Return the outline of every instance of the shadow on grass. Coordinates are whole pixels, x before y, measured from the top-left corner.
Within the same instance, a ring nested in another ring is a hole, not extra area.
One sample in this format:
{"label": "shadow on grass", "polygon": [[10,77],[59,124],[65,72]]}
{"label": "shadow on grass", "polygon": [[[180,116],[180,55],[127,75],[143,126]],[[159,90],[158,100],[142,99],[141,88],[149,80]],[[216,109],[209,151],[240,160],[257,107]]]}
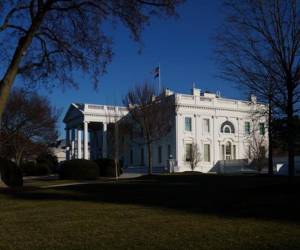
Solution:
{"label": "shadow on grass", "polygon": [[189,175],[164,175],[144,177],[128,180],[121,180],[117,182],[60,187],[43,190],[7,191],[2,193],[19,199],[34,200],[52,200],[94,202],[105,202],[119,204],[133,204],[154,207],[173,209],[186,212],[195,213],[209,214],[228,217],[252,218],[289,221],[295,223],[300,223],[300,180],[297,176],[293,187],[287,184],[287,179],[284,177],[252,176],[224,176],[191,174]]}

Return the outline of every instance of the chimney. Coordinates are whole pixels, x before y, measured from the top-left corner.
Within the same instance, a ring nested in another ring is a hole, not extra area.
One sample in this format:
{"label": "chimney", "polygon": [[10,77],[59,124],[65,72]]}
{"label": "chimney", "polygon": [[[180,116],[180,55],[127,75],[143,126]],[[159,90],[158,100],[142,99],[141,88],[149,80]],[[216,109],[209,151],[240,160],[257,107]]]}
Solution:
{"label": "chimney", "polygon": [[250,98],[251,103],[256,104],[257,102],[257,98],[253,93],[252,95],[251,93]]}
{"label": "chimney", "polygon": [[197,89],[196,86],[195,82],[193,83],[192,94],[194,96],[200,96],[201,91],[198,87]]}

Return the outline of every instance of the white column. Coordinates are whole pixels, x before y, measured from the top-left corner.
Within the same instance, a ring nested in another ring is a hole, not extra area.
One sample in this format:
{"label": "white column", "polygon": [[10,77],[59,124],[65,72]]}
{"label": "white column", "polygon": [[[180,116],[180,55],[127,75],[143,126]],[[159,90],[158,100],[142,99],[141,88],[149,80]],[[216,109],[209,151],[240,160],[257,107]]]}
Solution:
{"label": "white column", "polygon": [[103,123],[102,140],[102,157],[105,158],[107,157],[107,123]]}
{"label": "white column", "polygon": [[88,146],[88,122],[84,122],[84,159],[88,159],[89,158],[88,153],[88,149],[89,151]]}
{"label": "white column", "polygon": [[72,128],[71,133],[71,158],[74,159],[75,157],[75,130],[76,129]]}
{"label": "white column", "polygon": [[77,158],[80,159],[82,158],[82,148],[81,135],[81,131],[78,127],[77,132]]}
{"label": "white column", "polygon": [[179,171],[179,166],[181,166],[182,160],[182,150],[184,153],[184,147],[182,139],[182,132],[181,115],[177,113],[175,117],[176,128],[175,133],[176,131],[176,137],[175,135],[176,141],[176,158],[177,164],[176,164]]}
{"label": "white column", "polygon": [[216,144],[215,138],[217,134],[217,132],[215,128],[215,124],[216,116],[217,115],[212,116],[213,130],[212,129],[213,133],[212,147],[211,145],[212,149],[212,152],[210,153],[214,154],[212,156],[212,160],[213,166],[215,165],[216,161],[216,155],[218,151],[217,146],[217,142]]}
{"label": "white column", "polygon": [[67,128],[65,129],[66,133],[66,144],[67,148],[66,153],[66,160],[70,160],[70,132],[69,128]]}

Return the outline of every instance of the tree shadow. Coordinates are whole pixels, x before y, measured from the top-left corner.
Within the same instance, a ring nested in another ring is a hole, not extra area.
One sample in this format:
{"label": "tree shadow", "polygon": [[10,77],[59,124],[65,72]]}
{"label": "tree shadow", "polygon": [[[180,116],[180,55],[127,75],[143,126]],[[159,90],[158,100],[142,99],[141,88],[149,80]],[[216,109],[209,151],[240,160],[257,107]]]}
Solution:
{"label": "tree shadow", "polygon": [[111,182],[73,186],[69,186],[47,189],[5,192],[8,195],[19,199],[32,200],[51,200],[99,202],[103,202],[119,204],[131,204],[177,210],[191,213],[208,214],[227,217],[248,218],[252,218],[272,220],[283,220],[295,223],[300,223],[300,179],[297,177],[292,188],[287,182],[287,178],[275,176],[276,177],[262,176],[225,176],[192,174],[187,175],[161,175],[139,178],[128,180],[121,180],[118,182]]}

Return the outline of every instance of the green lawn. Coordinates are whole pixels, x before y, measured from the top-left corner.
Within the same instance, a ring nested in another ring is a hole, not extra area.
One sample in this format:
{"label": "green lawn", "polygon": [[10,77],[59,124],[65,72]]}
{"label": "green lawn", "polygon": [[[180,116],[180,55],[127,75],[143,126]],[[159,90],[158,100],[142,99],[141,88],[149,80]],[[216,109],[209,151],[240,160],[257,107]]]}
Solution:
{"label": "green lawn", "polygon": [[[300,249],[300,179],[296,180],[293,190],[290,190],[285,178],[261,176],[225,176],[203,175],[167,175],[127,180],[122,180],[117,183],[109,182],[98,184],[62,187],[49,189],[27,188],[23,191],[0,190],[0,249],[68,249],[220,249]],[[38,181],[30,184],[38,186]]]}

